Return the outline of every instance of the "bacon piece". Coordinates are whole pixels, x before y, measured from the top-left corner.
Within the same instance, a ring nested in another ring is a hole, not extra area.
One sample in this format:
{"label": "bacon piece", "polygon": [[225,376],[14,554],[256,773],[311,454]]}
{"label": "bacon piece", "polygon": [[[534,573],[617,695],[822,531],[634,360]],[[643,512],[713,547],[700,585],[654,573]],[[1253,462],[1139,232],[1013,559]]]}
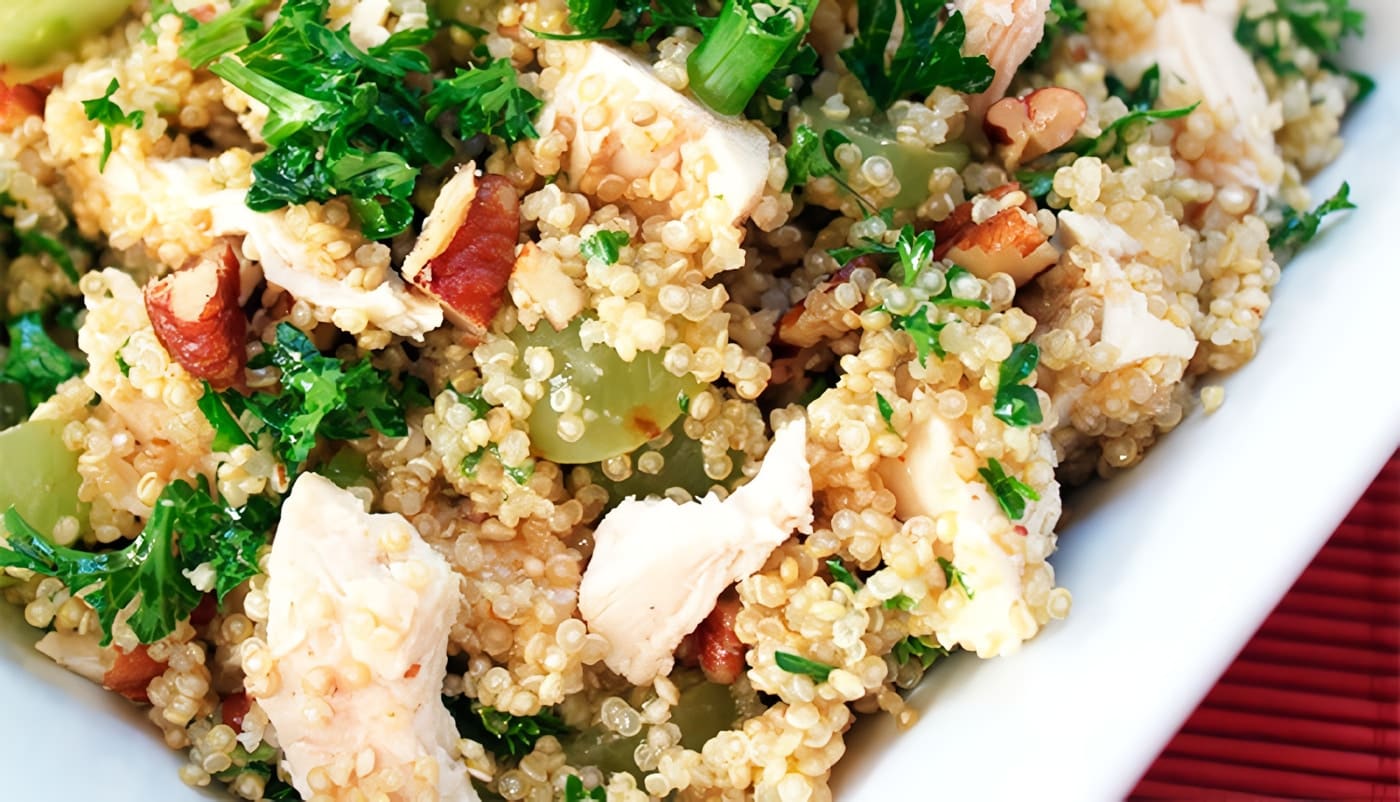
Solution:
{"label": "bacon piece", "polygon": [[476,336],[483,334],[503,302],[505,289],[513,271],[520,224],[518,193],[504,176],[488,175],[474,180],[472,165],[467,165],[445,186],[414,249],[405,261],[403,275],[416,286],[434,296],[443,306],[450,319]]}
{"label": "bacon piece", "polygon": [[246,362],[247,319],[239,305],[240,283],[240,265],[231,247],[225,246],[220,256],[207,255],[193,267],[181,270],[148,284],[145,291],[145,304],[157,338],[172,357],[193,377],[206,380],[217,390],[243,384],[243,372]]}
{"label": "bacon piece", "polygon": [[115,660],[112,666],[103,676],[102,683],[103,687],[119,694],[134,702],[149,703],[146,689],[152,679],[163,674],[167,667],[165,663],[156,661],[149,656],[147,646],[143,644],[129,652],[123,651],[119,648],[115,649]]}

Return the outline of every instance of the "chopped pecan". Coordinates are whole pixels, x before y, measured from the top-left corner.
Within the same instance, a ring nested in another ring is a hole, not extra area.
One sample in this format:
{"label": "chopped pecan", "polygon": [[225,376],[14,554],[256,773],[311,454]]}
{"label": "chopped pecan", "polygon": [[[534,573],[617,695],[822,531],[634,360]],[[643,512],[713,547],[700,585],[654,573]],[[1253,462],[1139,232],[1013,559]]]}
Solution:
{"label": "chopped pecan", "polygon": [[472,165],[467,165],[445,185],[417,243],[404,264],[403,275],[416,286],[435,297],[453,322],[477,336],[484,332],[502,304],[505,290],[515,264],[515,250],[519,235],[519,198],[514,186],[504,176],[486,175],[478,181],[473,176]]}
{"label": "chopped pecan", "polygon": [[998,152],[1003,162],[1012,167],[1051,152],[1068,143],[1085,120],[1088,112],[1087,103],[1079,93],[1062,87],[1046,87],[1019,98],[1003,98],[989,108],[983,125],[984,131],[992,143],[998,145]]}
{"label": "chopped pecan", "polygon": [[220,254],[207,254],[194,266],[176,272],[148,284],[145,291],[145,305],[157,338],[169,353],[191,376],[208,381],[216,390],[243,384],[246,352],[247,319],[239,305],[240,285],[240,264],[231,247],[225,246]]}
{"label": "chopped pecan", "polygon": [[135,702],[148,703],[147,688],[152,679],[163,674],[166,669],[166,664],[155,660],[149,656],[146,645],[142,644],[129,652],[114,648],[115,658],[111,668],[103,675],[102,686]]}
{"label": "chopped pecan", "polygon": [[734,630],[735,619],[741,607],[740,600],[728,594],[718,600],[715,607],[693,633],[695,650],[699,665],[709,681],[726,685],[733,684],[746,670],[745,656],[748,646],[739,640]]}
{"label": "chopped pecan", "polygon": [[[848,282],[854,270],[863,267],[878,271],[878,265],[872,256],[862,255],[850,261],[811,291],[806,298],[800,300],[786,311],[778,323],[776,334],[777,339],[784,343],[801,347],[810,347],[827,338],[839,337],[846,332],[836,328],[830,320],[830,310],[808,310],[809,299],[814,305],[831,303],[826,297],[837,287]],[[858,320],[852,319],[848,329],[858,327]]]}
{"label": "chopped pecan", "polygon": [[[1058,261],[1059,252],[1040,228],[1034,201],[1021,192],[1019,184],[1013,182],[996,188],[978,198],[961,204],[944,220],[934,226],[936,238],[935,258],[946,258],[983,279],[998,272],[1007,273],[1021,286]],[[1013,195],[1018,194],[1022,200],[1018,203]]]}

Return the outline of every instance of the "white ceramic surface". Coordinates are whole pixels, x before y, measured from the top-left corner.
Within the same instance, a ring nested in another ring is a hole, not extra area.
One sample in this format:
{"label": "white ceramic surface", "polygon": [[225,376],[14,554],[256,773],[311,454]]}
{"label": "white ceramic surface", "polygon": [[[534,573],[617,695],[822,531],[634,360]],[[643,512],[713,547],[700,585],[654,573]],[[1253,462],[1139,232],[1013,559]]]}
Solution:
{"label": "white ceramic surface", "polygon": [[[1400,377],[1394,345],[1400,298],[1400,56],[1400,5],[1392,0],[1359,0],[1372,16],[1369,39],[1351,58],[1383,79],[1377,95],[1349,123],[1349,150],[1315,184],[1328,192],[1350,179],[1359,208],[1289,266],[1266,324],[1265,343],[1257,360],[1225,381],[1228,402],[1214,416],[1194,416],[1157,446],[1143,464],[1116,481],[1071,499],[1077,520],[1062,534],[1056,572],[1076,596],[1071,618],[1052,626],[1015,657],[986,662],[960,656],[940,666],[912,696],[925,715],[910,733],[896,734],[887,716],[857,724],[835,782],[838,800],[1108,800],[1122,797],[1296,577],[1400,441]],[[2,798],[56,802],[164,802],[216,798],[185,787],[176,776],[183,757],[164,748],[154,727],[132,706],[57,668],[31,649],[35,638],[12,609],[0,610],[0,764],[7,786]]]}

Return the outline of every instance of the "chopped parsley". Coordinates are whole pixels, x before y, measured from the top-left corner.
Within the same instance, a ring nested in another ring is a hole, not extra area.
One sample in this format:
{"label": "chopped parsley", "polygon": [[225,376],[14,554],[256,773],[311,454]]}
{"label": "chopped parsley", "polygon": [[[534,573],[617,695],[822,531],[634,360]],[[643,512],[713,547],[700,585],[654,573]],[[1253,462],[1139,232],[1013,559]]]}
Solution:
{"label": "chopped parsley", "polygon": [[796,186],[807,183],[811,178],[830,176],[845,187],[835,153],[839,146],[850,142],[849,138],[832,128],[820,133],[806,124],[801,124],[792,130],[792,142],[784,156],[788,174],[784,189],[789,191]]}
{"label": "chopped parsley", "polygon": [[250,444],[250,440],[236,419],[229,411],[220,397],[207,382],[203,382],[203,393],[196,404],[215,432],[211,447],[212,452],[228,453],[239,445]]}
{"label": "chopped parsley", "polygon": [[463,393],[452,388],[460,403],[466,405],[473,414],[473,419],[481,419],[486,417],[492,407],[492,405],[484,399],[482,387],[478,387],[468,393]]}
{"label": "chopped parsley", "polygon": [[460,469],[464,475],[474,478],[481,461],[488,451],[497,458],[501,464],[503,472],[519,485],[525,485],[533,475],[536,463],[531,459],[520,465],[507,465],[501,459],[498,444],[493,442],[484,447],[475,450],[466,455],[461,462]]}
{"label": "chopped parsley", "polygon": [[814,661],[798,655],[783,651],[774,651],[775,662],[779,668],[789,673],[807,675],[819,683],[827,680],[834,667],[820,662]]}
{"label": "chopped parsley", "polygon": [[947,355],[939,340],[941,332],[946,325],[946,321],[934,323],[929,319],[928,313],[934,310],[926,304],[909,315],[892,315],[891,324],[893,328],[908,333],[915,346],[917,358],[921,365],[926,365],[928,356],[932,353],[941,359]]}
{"label": "chopped parsley", "polygon": [[608,265],[615,264],[620,256],[621,248],[627,245],[630,241],[630,237],[625,231],[607,230],[600,230],[581,241],[579,248],[580,254],[587,259],[596,260]]}
{"label": "chopped parsley", "polygon": [[1145,109],[1132,111],[1108,124],[1097,137],[1082,139],[1067,146],[1066,150],[1080,156],[1094,156],[1105,159],[1117,156],[1123,156],[1129,143],[1136,140],[1139,131],[1151,122],[1182,118],[1194,112],[1200,105],[1199,101],[1189,106],[1171,109]]}
{"label": "chopped parsley", "polygon": [[1052,167],[1047,169],[1037,170],[1025,170],[1017,171],[1015,175],[1016,181],[1021,184],[1022,190],[1030,197],[1034,198],[1039,205],[1044,205],[1044,200],[1053,190],[1055,176],[1058,171],[1059,167]]}
{"label": "chopped parsley", "polygon": [[601,786],[586,790],[581,779],[576,774],[571,774],[566,779],[564,791],[564,802],[584,802],[588,800],[592,802],[606,802],[607,796],[606,789]]}
{"label": "chopped parsley", "polygon": [[564,35],[535,32],[539,37],[561,39],[591,39],[612,40],[629,44],[646,41],[662,30],[678,27],[691,27],[706,32],[713,20],[699,15],[696,4],[679,0],[580,0],[567,0],[570,24],[577,33]]}
{"label": "chopped parsley", "polygon": [[992,458],[986,467],[979,468],[979,473],[995,496],[1000,506],[1010,520],[1018,520],[1024,515],[1027,501],[1037,501],[1041,498],[1036,491],[1017,478],[1007,475],[998,460]]}
{"label": "chopped parsley", "polygon": [[1143,111],[1151,109],[1156,103],[1160,95],[1161,83],[1160,64],[1154,64],[1144,71],[1136,87],[1131,89],[1113,75],[1106,77],[1106,83],[1110,94],[1123,100],[1129,111]]}
{"label": "chopped parsley", "polygon": [[18,315],[7,324],[9,340],[9,352],[0,371],[0,380],[11,381],[23,387],[29,411],[53,396],[58,386],[82,371],[84,364],[55,343],[45,330],[41,313],[35,311]]}
{"label": "chopped parsley", "polygon": [[531,716],[515,716],[478,703],[466,696],[444,697],[443,701],[452,716],[461,735],[479,743],[499,758],[519,758],[531,753],[539,739],[547,735],[559,737],[571,731],[559,717],[547,709]]}
{"label": "chopped parsley", "polygon": [[824,561],[834,580],[849,587],[853,591],[858,591],[860,587],[860,583],[851,572],[844,565],[839,559],[832,558]]}
{"label": "chopped parsley", "polygon": [[937,659],[948,656],[949,651],[935,641],[931,643],[924,638],[918,636],[910,635],[895,644],[891,652],[897,662],[902,665],[916,659],[926,671]]}
{"label": "chopped parsley", "polygon": [[539,98],[519,85],[517,72],[508,59],[499,59],[486,66],[458,70],[453,78],[437,81],[427,97],[429,118],[435,118],[450,109],[456,109],[458,128],[464,138],[480,134],[497,135],[509,143],[539,137],[532,121],[542,104]]}
{"label": "chopped parsley", "polygon": [[35,255],[46,254],[54,261],[71,281],[76,284],[80,278],[72,255],[60,240],[44,233],[35,228],[25,230],[15,229],[21,252]]}
{"label": "chopped parsley", "polygon": [[[971,94],[982,92],[991,85],[996,73],[985,56],[965,57],[962,52],[967,26],[960,12],[955,12],[939,27],[940,13],[945,5],[944,0],[864,0],[858,4],[857,30],[853,44],[839,54],[852,74],[862,85],[878,109],[883,110],[902,98],[926,95],[940,85]],[[897,47],[890,53],[890,39],[901,10],[904,28]]]}
{"label": "chopped parsley", "polygon": [[677,398],[677,404],[682,415],[688,415],[691,403],[691,398],[685,392],[679,392]]}
{"label": "chopped parsley", "polygon": [[936,243],[935,234],[931,229],[915,235],[913,225],[905,225],[900,232],[895,247],[898,258],[897,268],[904,286],[913,286],[918,277],[933,261]]}
{"label": "chopped parsley", "polygon": [[103,148],[99,163],[99,172],[103,172],[113,149],[112,130],[120,126],[128,126],[134,129],[142,129],[144,122],[144,111],[136,110],[128,113],[123,111],[111,98],[119,87],[118,79],[113,78],[102,97],[81,101],[87,119],[98,122],[103,128]]}
{"label": "chopped parsley", "polygon": [[335,357],[322,355],[308,337],[289,323],[283,322],[277,327],[275,340],[258,356],[248,362],[252,368],[275,366],[281,370],[281,394],[256,393],[246,397],[232,390],[220,395],[235,417],[250,410],[274,437],[276,450],[290,472],[299,470],[321,437],[331,440],[355,440],[377,431],[391,437],[404,437],[408,431],[405,419],[406,404],[425,401],[416,383],[406,379],[402,388],[395,388],[388,373],[374,367],[366,357],[349,364]]}
{"label": "chopped parsley", "polygon": [[1012,426],[1023,427],[1040,423],[1043,419],[1038,397],[1034,389],[1021,383],[1031,376],[1038,364],[1039,350],[1034,343],[1020,343],[1013,347],[1011,355],[1000,365],[997,391],[995,396],[993,412],[997,418]]}
{"label": "chopped parsley", "polygon": [[1348,75],[1358,84],[1360,100],[1375,87],[1374,79],[1364,74],[1342,70],[1331,59],[1341,51],[1342,41],[1349,36],[1362,36],[1365,23],[1365,13],[1352,7],[1349,0],[1276,0],[1271,9],[1264,5],[1247,5],[1236,27],[1235,38],[1257,60],[1265,62],[1279,75],[1299,74],[1297,59],[1290,45],[1297,43],[1317,54],[1325,68]]}
{"label": "chopped parsley", "polygon": [[895,432],[892,422],[893,408],[889,401],[881,394],[876,392],[877,408],[882,418],[891,432]]}
{"label": "chopped parsley", "polygon": [[129,609],[127,623],[142,644],[163,638],[188,617],[204,596],[183,573],[207,562],[216,574],[215,590],[220,600],[236,586],[258,572],[256,556],[276,518],[276,504],[257,496],[244,507],[233,509],[212,500],[205,490],[176,479],[163,490],[141,533],[124,549],[96,554],[55,545],[30,526],[12,506],[4,515],[9,547],[0,548],[0,566],[25,568],[39,574],[58,578],[74,595],[79,595],[93,608],[103,632],[102,645],[110,644],[117,614]]}
{"label": "chopped parsley", "polygon": [[1295,252],[1311,242],[1316,236],[1325,217],[1333,213],[1357,208],[1350,200],[1350,183],[1343,183],[1337,192],[1330,198],[1324,201],[1312,211],[1301,213],[1288,206],[1283,209],[1283,221],[1271,232],[1269,240],[1270,248],[1276,252]]}
{"label": "chopped parsley", "polygon": [[963,591],[969,600],[975,598],[975,593],[967,583],[965,574],[953,564],[953,562],[943,557],[938,557],[937,560],[944,574],[947,587],[957,586]]}
{"label": "chopped parsley", "polygon": [[915,600],[904,593],[899,593],[883,602],[884,609],[896,610],[906,612],[911,611],[916,605]]}
{"label": "chopped parsley", "polygon": [[[236,0],[228,11],[202,25],[189,14],[177,12],[182,18],[183,31],[181,36],[180,55],[195,69],[203,68],[223,54],[248,45],[251,33],[262,29],[262,22],[258,15],[272,0]],[[153,9],[153,20],[170,11],[157,11]]]}

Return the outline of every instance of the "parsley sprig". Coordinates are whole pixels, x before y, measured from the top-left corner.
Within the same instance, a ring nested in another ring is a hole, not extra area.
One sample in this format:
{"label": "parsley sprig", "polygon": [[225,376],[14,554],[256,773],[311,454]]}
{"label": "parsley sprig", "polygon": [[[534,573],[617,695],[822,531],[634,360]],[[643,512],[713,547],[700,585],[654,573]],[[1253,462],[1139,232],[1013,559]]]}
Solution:
{"label": "parsley sprig", "polygon": [[1350,183],[1343,183],[1334,195],[1321,203],[1312,211],[1301,213],[1289,206],[1284,206],[1282,222],[1270,233],[1269,244],[1271,249],[1277,253],[1289,253],[1296,252],[1316,238],[1325,217],[1334,213],[1357,208],[1350,200]]}
{"label": "parsley sprig", "polygon": [[626,232],[617,230],[600,230],[581,241],[579,249],[581,255],[588,259],[594,259],[608,265],[615,264],[620,256],[621,248],[630,243],[630,237]]}
{"label": "parsley sprig", "polygon": [[994,401],[993,412],[995,417],[1012,426],[1023,427],[1041,423],[1043,419],[1038,397],[1033,388],[1022,384],[1035,370],[1039,359],[1039,349],[1034,343],[1020,343],[1013,347],[1011,355],[999,367],[998,386]]}
{"label": "parsley sprig", "polygon": [[103,632],[102,645],[110,644],[118,613],[130,609],[127,622],[141,643],[150,643],[166,636],[196,608],[203,596],[183,572],[208,563],[216,574],[215,590],[220,600],[238,585],[258,572],[256,557],[276,519],[276,504],[258,496],[241,508],[231,508],[211,498],[207,491],[176,479],[163,490],[141,533],[124,549],[96,554],[53,544],[11,508],[4,515],[9,547],[0,549],[0,566],[22,568],[56,578],[93,608]]}
{"label": "parsley sprig", "polygon": [[[878,109],[887,109],[897,100],[912,96],[926,95],[940,85],[971,94],[982,92],[991,85],[996,73],[985,56],[965,57],[962,52],[967,26],[960,12],[954,12],[940,27],[939,20],[945,3],[941,0],[864,0],[858,4],[857,30],[853,45],[839,53],[850,71],[858,79]],[[904,25],[903,35],[891,54],[890,40],[901,11]]]}
{"label": "parsley sprig", "polygon": [[1301,72],[1292,47],[1300,45],[1314,52],[1326,69],[1347,75],[1357,83],[1359,90],[1358,101],[1375,89],[1375,79],[1362,73],[1341,69],[1333,60],[1340,52],[1343,40],[1350,36],[1360,36],[1364,33],[1365,12],[1351,7],[1350,0],[1277,0],[1270,11],[1267,6],[1249,4],[1241,15],[1235,31],[1236,40],[1258,60],[1265,62],[1279,75],[1295,75]]}
{"label": "parsley sprig", "polygon": [[943,557],[938,557],[937,561],[945,576],[945,583],[947,587],[957,586],[962,590],[969,600],[975,599],[975,592],[967,583],[965,574],[955,566],[953,562]]}
{"label": "parsley sprig", "polygon": [[103,128],[103,149],[99,161],[99,172],[103,172],[113,149],[113,129],[123,126],[128,126],[134,129],[142,129],[144,122],[144,111],[140,110],[125,112],[111,99],[120,86],[117,78],[113,78],[101,97],[81,101],[87,119],[98,122]]}
{"label": "parsley sprig", "polygon": [[0,380],[14,382],[23,388],[29,412],[53,395],[60,384],[81,372],[85,364],[56,344],[45,330],[41,313],[35,311],[18,315],[7,324],[9,340],[9,352],[0,371]]}
{"label": "parsley sprig", "polygon": [[1010,520],[1018,520],[1024,516],[1028,501],[1040,501],[1039,493],[1017,478],[1006,474],[1004,468],[998,460],[992,458],[985,467],[979,469],[979,474],[993,493],[999,505]]}

